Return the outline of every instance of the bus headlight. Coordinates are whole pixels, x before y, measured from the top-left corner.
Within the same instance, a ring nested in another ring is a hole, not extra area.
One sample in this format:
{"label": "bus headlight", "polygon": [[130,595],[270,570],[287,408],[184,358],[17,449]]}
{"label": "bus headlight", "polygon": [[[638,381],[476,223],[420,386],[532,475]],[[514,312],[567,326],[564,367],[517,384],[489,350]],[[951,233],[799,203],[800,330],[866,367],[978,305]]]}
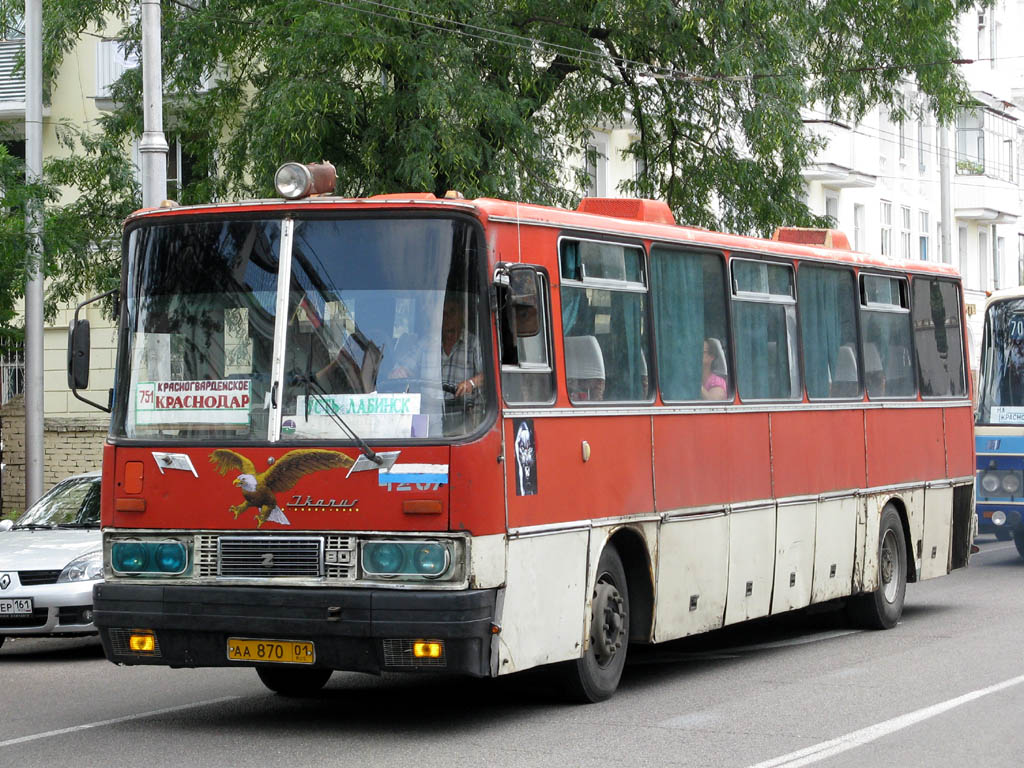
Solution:
{"label": "bus headlight", "polygon": [[1021,487],[1021,479],[1019,474],[1015,472],[1007,472],[1002,478],[1001,484],[1003,490],[1011,496],[1016,496]]}
{"label": "bus headlight", "polygon": [[183,541],[174,539],[142,540],[116,540],[110,543],[110,561],[113,571],[119,575],[175,576],[184,574],[189,566],[189,549]]}
{"label": "bus headlight", "polygon": [[376,541],[362,541],[361,550],[361,562],[363,573],[368,577],[416,579],[440,579],[452,571],[454,542],[447,541],[398,540]]}
{"label": "bus headlight", "polygon": [[995,472],[986,472],[981,479],[981,486],[984,491],[989,494],[997,492],[1000,486],[1000,478]]}

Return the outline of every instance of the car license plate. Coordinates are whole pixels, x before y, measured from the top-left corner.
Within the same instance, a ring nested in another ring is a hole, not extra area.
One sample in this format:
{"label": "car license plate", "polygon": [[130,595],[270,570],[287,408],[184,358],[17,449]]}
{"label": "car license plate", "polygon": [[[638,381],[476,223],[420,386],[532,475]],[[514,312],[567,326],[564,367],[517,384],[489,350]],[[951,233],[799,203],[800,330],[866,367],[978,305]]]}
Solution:
{"label": "car license plate", "polygon": [[227,658],[234,661],[251,662],[262,662],[304,664],[312,664],[315,660],[314,642],[305,641],[256,639],[229,637],[227,641]]}
{"label": "car license plate", "polygon": [[33,603],[31,598],[15,598],[11,599],[0,599],[0,615],[5,616],[30,615],[33,611]]}

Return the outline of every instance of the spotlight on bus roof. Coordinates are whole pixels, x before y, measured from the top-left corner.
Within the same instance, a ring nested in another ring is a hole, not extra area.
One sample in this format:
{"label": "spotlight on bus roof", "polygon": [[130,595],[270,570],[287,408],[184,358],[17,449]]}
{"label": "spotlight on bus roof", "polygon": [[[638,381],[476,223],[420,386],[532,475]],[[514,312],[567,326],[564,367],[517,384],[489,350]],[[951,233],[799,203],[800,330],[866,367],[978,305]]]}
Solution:
{"label": "spotlight on bus roof", "polygon": [[312,195],[329,193],[334,191],[336,179],[336,168],[330,163],[326,161],[314,164],[285,163],[278,168],[275,174],[275,189],[281,197],[291,200],[300,199]]}

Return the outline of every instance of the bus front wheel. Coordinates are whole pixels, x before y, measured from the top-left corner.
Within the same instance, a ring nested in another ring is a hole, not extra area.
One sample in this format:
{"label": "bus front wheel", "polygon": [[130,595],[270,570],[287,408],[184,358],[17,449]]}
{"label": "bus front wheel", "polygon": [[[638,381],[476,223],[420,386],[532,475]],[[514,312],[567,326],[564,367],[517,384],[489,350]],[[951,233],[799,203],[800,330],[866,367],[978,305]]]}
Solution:
{"label": "bus front wheel", "polygon": [[272,666],[256,666],[257,673],[262,683],[272,691],[285,696],[294,697],[309,696],[322,689],[332,674],[332,670],[317,667],[311,668],[305,668],[288,665]]}
{"label": "bus front wheel", "polygon": [[574,700],[583,703],[592,703],[608,699],[616,690],[625,664],[629,634],[629,603],[625,572],[620,556],[614,546],[609,545],[604,550],[599,561],[592,598],[591,621],[587,648],[580,659],[566,663],[565,669],[569,696]]}
{"label": "bus front wheel", "polygon": [[1024,528],[1018,528],[1014,531],[1013,538],[1015,546],[1020,556],[1024,559]]}
{"label": "bus front wheel", "polygon": [[882,512],[879,535],[878,566],[878,586],[873,592],[852,597],[849,603],[849,614],[856,624],[871,629],[889,629],[895,626],[902,614],[907,580],[907,557],[904,532],[899,514],[893,505],[887,503]]}

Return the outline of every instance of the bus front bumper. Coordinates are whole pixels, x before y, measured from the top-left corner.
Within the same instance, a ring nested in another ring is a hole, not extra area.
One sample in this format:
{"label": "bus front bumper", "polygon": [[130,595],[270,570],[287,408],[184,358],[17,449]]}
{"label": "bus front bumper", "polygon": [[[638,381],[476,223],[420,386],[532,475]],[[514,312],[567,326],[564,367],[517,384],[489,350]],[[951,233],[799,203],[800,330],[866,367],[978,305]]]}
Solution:
{"label": "bus front bumper", "polygon": [[[261,660],[253,658],[237,660],[229,658],[229,639],[262,640],[312,644],[313,665],[340,670],[379,673],[383,671],[443,671],[482,677],[492,675],[490,661],[497,589],[451,591],[356,589],[223,587],[187,585],[169,586],[105,583],[97,585],[94,594],[94,618],[108,659],[118,664],[144,664],[180,667],[253,666]],[[413,646],[421,641],[442,642],[441,656],[416,657]],[[132,650],[131,637],[149,630],[156,637],[153,650]]]}

